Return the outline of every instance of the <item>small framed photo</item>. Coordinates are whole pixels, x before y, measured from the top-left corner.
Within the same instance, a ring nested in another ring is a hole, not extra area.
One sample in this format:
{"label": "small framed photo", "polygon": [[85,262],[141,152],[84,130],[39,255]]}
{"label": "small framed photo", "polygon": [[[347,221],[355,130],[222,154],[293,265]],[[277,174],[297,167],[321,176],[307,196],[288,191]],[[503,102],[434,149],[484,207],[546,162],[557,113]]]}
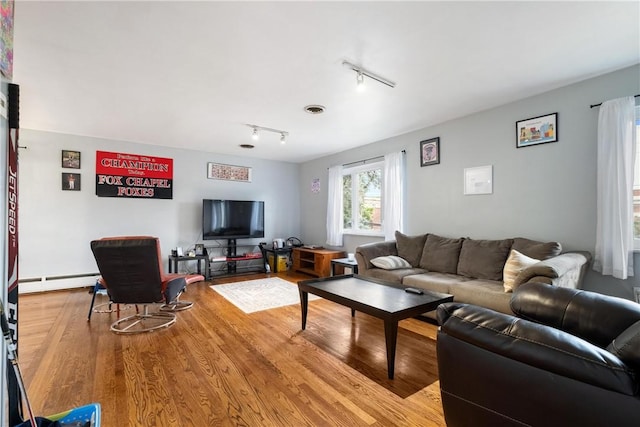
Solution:
{"label": "small framed photo", "polygon": [[81,175],[77,173],[62,173],[62,190],[79,191],[81,190]]}
{"label": "small framed photo", "polygon": [[80,169],[81,165],[81,153],[78,151],[62,150],[62,168]]}
{"label": "small framed photo", "polygon": [[439,151],[440,141],[440,137],[430,139],[426,140],[420,142],[420,163],[422,167],[441,163],[440,162],[440,155]]}
{"label": "small framed photo", "polygon": [[516,148],[521,148],[541,144],[549,143],[558,141],[558,125],[557,127],[558,112],[546,115],[528,119],[516,122],[516,130],[517,134],[516,143]]}

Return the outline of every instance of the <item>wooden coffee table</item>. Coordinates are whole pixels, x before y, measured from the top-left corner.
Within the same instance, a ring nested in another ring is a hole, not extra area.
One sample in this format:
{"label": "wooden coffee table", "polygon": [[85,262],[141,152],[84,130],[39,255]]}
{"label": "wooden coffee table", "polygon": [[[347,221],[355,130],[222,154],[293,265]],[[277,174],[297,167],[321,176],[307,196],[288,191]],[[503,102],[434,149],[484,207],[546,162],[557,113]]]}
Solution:
{"label": "wooden coffee table", "polygon": [[298,282],[301,303],[302,319],[302,330],[305,330],[308,307],[308,294],[310,293],[351,308],[352,316],[358,311],[371,315],[384,321],[388,371],[388,378],[392,380],[394,376],[395,354],[399,321],[433,310],[440,304],[454,300],[452,295],[426,291],[420,295],[406,292],[404,286],[355,275],[347,275],[318,279],[305,280]]}

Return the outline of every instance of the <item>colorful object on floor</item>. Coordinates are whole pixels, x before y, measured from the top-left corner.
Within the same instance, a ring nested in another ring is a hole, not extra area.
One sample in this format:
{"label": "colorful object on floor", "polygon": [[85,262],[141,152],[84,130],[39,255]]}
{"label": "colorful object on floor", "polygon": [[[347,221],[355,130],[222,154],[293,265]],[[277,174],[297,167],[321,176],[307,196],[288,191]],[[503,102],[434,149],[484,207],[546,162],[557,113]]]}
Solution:
{"label": "colorful object on floor", "polygon": [[99,427],[101,423],[101,407],[99,403],[94,403],[46,417],[53,421],[58,421],[61,427]]}

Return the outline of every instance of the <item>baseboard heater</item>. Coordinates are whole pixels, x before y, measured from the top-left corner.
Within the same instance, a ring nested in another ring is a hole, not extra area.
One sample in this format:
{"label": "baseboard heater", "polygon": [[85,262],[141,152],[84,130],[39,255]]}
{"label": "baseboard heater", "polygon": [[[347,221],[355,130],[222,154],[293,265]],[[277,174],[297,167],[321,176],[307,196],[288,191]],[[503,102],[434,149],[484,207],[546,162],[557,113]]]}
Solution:
{"label": "baseboard heater", "polygon": [[68,289],[91,286],[95,285],[95,281],[101,274],[97,272],[95,273],[87,273],[51,276],[47,276],[32,278],[27,278],[19,279],[18,284],[18,293],[28,293],[41,292],[55,290]]}

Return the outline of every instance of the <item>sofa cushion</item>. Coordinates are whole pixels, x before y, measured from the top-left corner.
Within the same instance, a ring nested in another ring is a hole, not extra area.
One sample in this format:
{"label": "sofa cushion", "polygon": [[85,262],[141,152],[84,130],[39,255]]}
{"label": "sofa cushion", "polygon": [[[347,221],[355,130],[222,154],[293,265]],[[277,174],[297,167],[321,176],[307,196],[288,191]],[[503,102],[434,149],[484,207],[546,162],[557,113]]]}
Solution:
{"label": "sofa cushion", "polygon": [[399,284],[403,282],[403,278],[414,275],[419,274],[425,273],[427,271],[419,268],[410,268],[391,270],[386,270],[379,268],[373,268],[365,271],[365,276],[369,278],[377,279],[392,283],[396,283]]}
{"label": "sofa cushion", "polygon": [[387,270],[393,270],[403,268],[411,268],[411,265],[404,259],[398,256],[391,255],[374,258],[370,262],[375,266]]}
{"label": "sofa cushion", "polygon": [[419,265],[426,239],[427,239],[427,234],[412,236],[408,236],[396,230],[395,234],[397,250],[397,255],[409,262],[411,266],[416,267]]}
{"label": "sofa cushion", "polygon": [[434,234],[428,234],[419,263],[420,267],[435,272],[457,274],[458,262],[463,240],[463,238],[454,239],[442,237]]}
{"label": "sofa cushion", "polygon": [[484,307],[504,313],[512,314],[510,306],[511,294],[504,292],[503,286],[501,281],[497,281],[478,279],[458,283],[451,286],[448,293],[454,295],[454,301],[463,302]]}
{"label": "sofa cushion", "polygon": [[485,240],[465,239],[462,244],[457,269],[459,275],[475,278],[499,281],[503,281],[503,269],[510,250],[513,243],[513,239],[495,240]]}
{"label": "sofa cushion", "polygon": [[402,281],[402,284],[411,287],[415,287],[437,292],[448,294],[452,292],[449,291],[458,284],[464,282],[471,280],[471,279],[453,274],[432,272],[421,274],[417,274],[405,276]]}
{"label": "sofa cushion", "polygon": [[513,292],[515,285],[516,279],[521,271],[530,266],[540,261],[539,260],[527,256],[512,248],[505,264],[503,272],[504,292]]}
{"label": "sofa cushion", "polygon": [[532,258],[543,260],[559,255],[563,249],[559,242],[541,242],[523,238],[514,238],[512,248],[525,255]]}

